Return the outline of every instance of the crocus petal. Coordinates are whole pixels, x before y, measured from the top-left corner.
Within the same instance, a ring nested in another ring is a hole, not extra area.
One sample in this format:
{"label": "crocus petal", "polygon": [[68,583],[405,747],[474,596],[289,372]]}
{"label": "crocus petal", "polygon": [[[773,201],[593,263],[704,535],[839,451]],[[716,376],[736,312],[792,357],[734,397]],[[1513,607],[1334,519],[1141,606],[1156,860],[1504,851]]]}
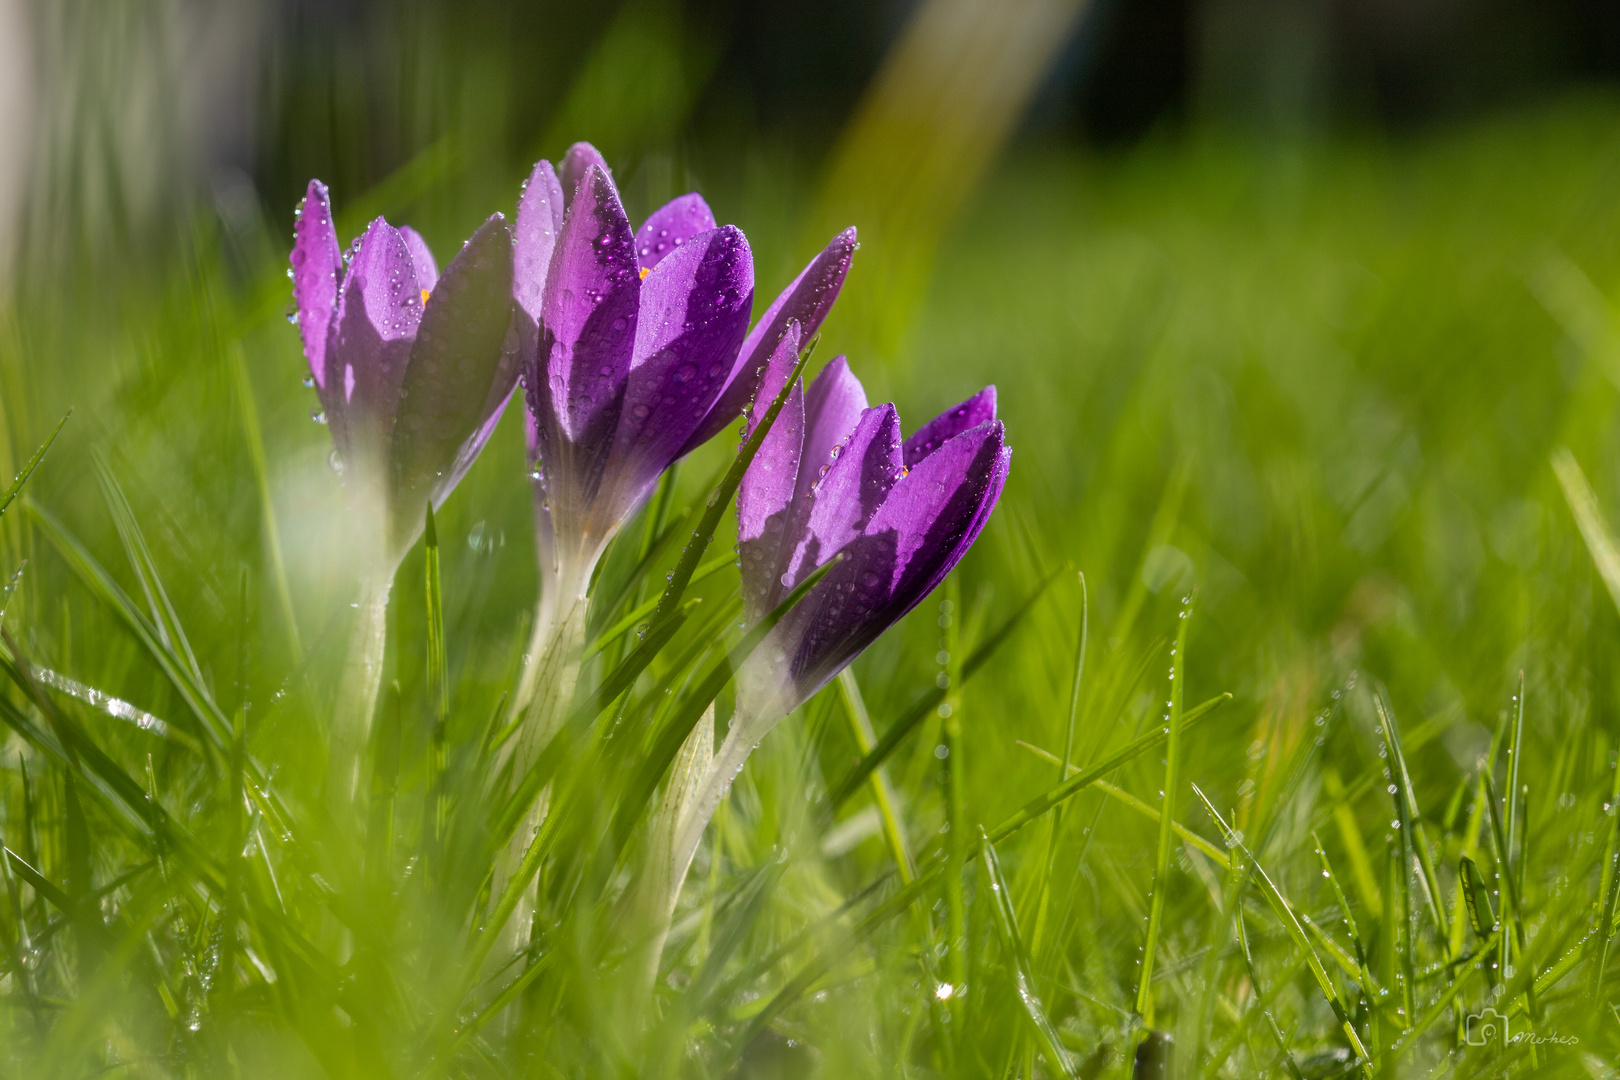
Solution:
{"label": "crocus petal", "polygon": [[[764,370],[790,320],[801,325],[801,340],[808,341],[820,327],[835,300],[847,274],[856,246],[856,229],[851,228],[838,235],[773,302],[745,340],[727,386],[702,425],[682,449],[682,456],[705,442],[737,418],[768,379]],[[785,378],[785,372],[775,375],[778,388]]]}
{"label": "crocus petal", "polygon": [[543,292],[558,233],[562,226],[565,200],[560,182],[550,161],[541,160],[525,184],[518,204],[514,235],[514,296],[518,305],[534,324],[540,319]]}
{"label": "crocus petal", "polygon": [[[737,496],[739,550],[745,616],[751,624],[772,608],[781,590],[781,577],[787,554],[791,553],[799,537],[789,527],[796,511],[794,496],[799,477],[805,428],[805,397],[802,381],[793,388],[740,484]],[[794,323],[777,348],[793,356],[799,348],[798,328]]]}
{"label": "crocus petal", "polygon": [[690,193],[678,197],[654,212],[636,233],[637,254],[642,270],[650,270],[666,257],[697,235],[714,229],[716,225],[712,212],[699,193]]}
{"label": "crocus petal", "polygon": [[611,172],[604,157],[594,146],[587,142],[577,142],[570,147],[559,164],[558,171],[565,208],[571,205],[578,192],[579,186],[592,166],[599,168],[603,174],[611,179]]}
{"label": "crocus petal", "polygon": [[863,533],[903,474],[900,420],[892,403],[866,410],[845,443],[834,450],[830,464],[817,466],[806,456],[800,470],[825,473],[813,481],[810,508],[805,528],[783,580],[783,588],[791,588],[812,570],[821,565]]}
{"label": "crocus petal", "polygon": [[831,463],[833,449],[846,441],[855,429],[868,406],[863,386],[850,370],[845,357],[839,355],[826,365],[810,385],[806,403],[806,432],[804,444],[804,459],[811,467],[802,470],[795,495],[803,497]]}
{"label": "crocus petal", "polygon": [[397,411],[400,388],[422,313],[422,303],[409,250],[399,232],[378,217],[356,244],[341,289],[326,351],[325,397],[339,455],[347,461],[356,453],[369,465],[379,463]]}
{"label": "crocus petal", "polygon": [[294,245],[290,254],[297,317],[305,353],[314,379],[324,393],[326,378],[325,352],[343,271],[340,247],[333,223],[327,187],[318,180],[311,180],[295,218]]}
{"label": "crocus petal", "polygon": [[610,180],[602,170],[592,165],[567,212],[549,272],[543,303],[537,354],[537,369],[528,380],[530,404],[537,416],[548,485],[571,483],[574,494],[587,501],[593,497],[613,444],[636,336],[641,282],[635,260],[633,232]]}
{"label": "crocus petal", "polygon": [[777,674],[778,708],[788,712],[815,694],[896,621],[888,614],[896,607],[892,586],[898,561],[897,534],[890,530],[860,536],[842,551],[843,558],[772,633],[787,653],[786,670]]}
{"label": "crocus petal", "polygon": [[892,529],[897,535],[897,571],[893,619],[900,618],[942,581],[980,532],[1003,487],[1010,462],[1010,449],[1005,446],[1004,428],[1000,421],[991,421],[951,438],[921,462],[896,484],[866,530],[870,535]]}
{"label": "crocus petal", "polygon": [[393,443],[395,538],[402,545],[413,541],[429,498],[437,505],[448,495],[487,440],[514,385],[517,373],[514,352],[504,347],[511,323],[512,239],[504,217],[497,213],[485,222],[450,263],[428,301],[406,373]]}
{"label": "crocus petal", "polygon": [[657,265],[643,281],[634,352],[609,470],[619,491],[615,514],[625,516],[647,495],[710,407],[725,379],[746,330],[753,292],[752,256],[742,231],[729,226],[700,234]]}
{"label": "crocus petal", "polygon": [[418,288],[424,292],[430,292],[436,285],[439,275],[436,261],[428,245],[418,232],[409,226],[400,226],[399,231],[409,251],[416,275]]}
{"label": "crocus petal", "polygon": [[992,385],[986,387],[977,394],[934,418],[907,438],[904,445],[906,468],[911,468],[954,436],[994,419],[996,415],[996,388]]}

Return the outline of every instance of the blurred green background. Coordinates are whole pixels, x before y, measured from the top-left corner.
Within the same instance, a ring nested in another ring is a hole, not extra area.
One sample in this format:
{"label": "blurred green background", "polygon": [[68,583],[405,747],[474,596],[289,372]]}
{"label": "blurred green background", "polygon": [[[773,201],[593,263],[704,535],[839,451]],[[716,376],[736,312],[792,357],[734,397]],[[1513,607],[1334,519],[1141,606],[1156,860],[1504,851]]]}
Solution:
{"label": "blurred green background", "polygon": [[[1410,764],[1434,814],[1454,803],[1527,673],[1535,895],[1586,894],[1620,729],[1616,620],[1547,462],[1570,446],[1611,514],[1620,506],[1615,410],[1620,374],[1620,15],[1601,1],[1383,4],[1374,0],[927,0],[921,3],[305,3],[0,1],[0,479],[12,476],[70,406],[75,414],[29,491],[111,567],[123,564],[92,464],[98,454],[126,488],[210,673],[230,671],[238,575],[247,570],[259,599],[255,694],[269,698],[302,653],[337,651],[351,586],[327,444],[285,309],[292,207],[311,175],[329,181],[345,237],[378,212],[418,226],[442,255],[494,208],[509,211],[532,161],[586,138],[604,148],[634,217],[693,188],[752,241],[763,299],[838,227],[857,224],[864,243],[817,360],[845,352],[875,400],[895,399],[909,427],[993,381],[1016,455],[1006,498],[961,576],[975,618],[997,617],[1065,562],[1087,574],[1093,656],[1108,675],[1083,701],[1078,761],[1157,713],[1177,605],[1197,585],[1188,700],[1232,690],[1236,705],[1193,737],[1192,778],[1244,821],[1284,786],[1275,769],[1352,670],[1385,683],[1405,725],[1437,720]],[[452,665],[478,713],[509,675],[535,586],[518,417],[512,414],[441,520]],[[1078,618],[1078,590],[1067,574],[965,695],[972,817],[998,821],[1054,774],[1014,741],[1060,747]],[[83,631],[105,617],[17,514],[0,523],[0,568],[33,560],[8,624],[48,666],[163,715],[174,693],[123,638]],[[938,671],[932,603],[857,665],[879,731]],[[1094,849],[1096,926],[1135,915],[1151,871],[1153,824],[1114,810]],[[940,818],[929,725],[892,762],[923,836]],[[1082,971],[1096,995],[1129,997],[1134,938],[1099,931]],[[1336,777],[1381,767],[1364,701],[1334,746]],[[823,852],[882,864],[870,814]],[[790,771],[805,737],[786,724],[750,769]],[[697,493],[728,449],[716,444],[681,469],[684,489]],[[832,776],[855,757],[842,732],[816,744]],[[1388,804],[1362,797],[1353,811],[1371,835],[1388,820]],[[1278,874],[1302,892],[1316,872],[1308,858]],[[1152,798],[1156,764],[1118,782]],[[1308,845],[1306,805],[1278,845]],[[782,838],[758,807],[757,855]],[[1593,1029],[1598,1054],[1620,1045],[1613,1027]],[[1373,904],[1378,883],[1361,874],[1356,902]],[[398,620],[421,618],[402,594]]]}

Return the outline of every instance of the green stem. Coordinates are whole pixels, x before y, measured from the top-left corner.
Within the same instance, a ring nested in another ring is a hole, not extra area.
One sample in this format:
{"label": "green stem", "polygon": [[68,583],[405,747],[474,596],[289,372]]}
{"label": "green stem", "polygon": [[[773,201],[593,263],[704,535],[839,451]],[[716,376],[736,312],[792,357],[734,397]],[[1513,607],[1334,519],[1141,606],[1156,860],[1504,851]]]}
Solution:
{"label": "green stem", "polygon": [[328,798],[335,812],[347,813],[356,796],[384,664],[387,633],[387,610],[393,575],[380,573],[363,579],[332,723],[329,758]]}

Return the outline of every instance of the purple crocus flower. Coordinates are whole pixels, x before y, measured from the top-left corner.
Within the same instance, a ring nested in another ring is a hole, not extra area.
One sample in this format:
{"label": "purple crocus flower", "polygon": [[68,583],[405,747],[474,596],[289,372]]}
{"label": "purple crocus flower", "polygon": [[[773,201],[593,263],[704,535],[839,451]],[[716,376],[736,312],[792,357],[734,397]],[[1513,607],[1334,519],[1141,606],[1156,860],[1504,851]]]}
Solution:
{"label": "purple crocus flower", "polygon": [[750,624],[766,614],[811,572],[842,555],[840,563],[773,629],[741,675],[739,707],[768,723],[800,706],[889,627],[924,599],[961,559],[981,531],[1004,486],[1011,454],[1001,422],[995,419],[995,388],[989,387],[932,420],[904,441],[893,404],[868,408],[862,386],[840,356],[827,365],[806,392],[797,384],[739,489],[738,512],[745,616]]}
{"label": "purple crocus flower", "polygon": [[524,681],[514,702],[520,709],[532,698],[542,655],[563,627],[582,619],[585,591],[597,561],[616,532],[649,497],[666,468],[742,415],[791,323],[811,334],[823,322],[846,276],[855,246],[854,229],[838,234],[748,330],[755,281],[747,238],[734,225],[717,227],[709,207],[696,192],[676,198],[633,229],[604,159],[589,143],[573,146],[556,167],[544,160],[536,165],[519,202],[514,244],[514,288],[535,481],[542,595]]}
{"label": "purple crocus flower", "polygon": [[427,502],[440,505],[463,476],[493,431],[518,375],[514,350],[504,347],[511,324],[512,238],[502,214],[491,216],[463,246],[441,276],[431,251],[418,233],[407,226],[396,229],[380,217],[341,255],[326,186],[312,180],[297,216],[291,262],[298,321],[305,353],[351,499],[363,513],[362,530],[375,532],[381,569],[388,574],[420,534]]}
{"label": "purple crocus flower", "polygon": [[[668,849],[658,850],[658,894],[644,901],[662,921],[653,934],[658,943],[706,825],[751,751],[779,721],[812,696],[890,626],[921,602],[957,564],[981,532],[1003,489],[1011,460],[1003,426],[995,417],[995,388],[988,387],[902,439],[899,417],[892,403],[869,408],[861,385],[838,356],[818,375],[807,392],[797,383],[742,482],[737,502],[745,621],[754,625],[817,568],[840,559],[764,638],[738,672],[735,715],[701,782],[682,788]],[[789,366],[774,362],[761,390],[759,406],[779,392]],[[681,752],[702,757],[712,741],[712,728],[699,725]]]}
{"label": "purple crocus flower", "polygon": [[853,229],[838,236],[747,333],[754,286],[751,252],[744,234],[734,226],[719,227],[699,194],[683,195],[654,212],[638,229],[632,229],[606,164],[594,148],[582,143],[571,148],[557,169],[544,160],[535,167],[518,208],[514,287],[523,338],[523,367],[544,545],[564,578],[587,578],[605,544],[653,491],[667,466],[739,417],[757,388],[760,373],[792,320],[812,330],[823,321],[844,279],[855,246]]}
{"label": "purple crocus flower", "polygon": [[512,237],[503,216],[495,214],[474,233],[440,275],[431,251],[414,229],[393,227],[379,217],[341,254],[326,187],[312,180],[297,215],[291,261],[298,324],[324,420],[329,424],[352,515],[349,535],[360,560],[361,595],[331,732],[329,796],[340,806],[353,797],[382,669],[385,648],[387,599],[395,569],[423,529],[426,507],[443,503],[487,442],[514,387],[518,368],[512,316]]}

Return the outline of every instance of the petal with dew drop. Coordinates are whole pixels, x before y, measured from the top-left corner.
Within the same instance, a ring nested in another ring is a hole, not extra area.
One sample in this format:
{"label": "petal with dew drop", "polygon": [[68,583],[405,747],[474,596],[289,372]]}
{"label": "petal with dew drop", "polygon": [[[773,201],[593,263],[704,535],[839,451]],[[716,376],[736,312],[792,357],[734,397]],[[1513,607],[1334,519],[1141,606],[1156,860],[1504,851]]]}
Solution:
{"label": "petal with dew drop", "polygon": [[680,196],[653,212],[636,233],[637,256],[642,270],[648,271],[695,236],[717,228],[708,204],[695,192]]}
{"label": "petal with dew drop", "polygon": [[745,340],[727,385],[702,425],[681,451],[683,455],[707,441],[740,415],[751,400],[767,394],[769,385],[781,386],[793,362],[780,372],[766,373],[772,356],[790,320],[800,323],[802,342],[810,341],[831,309],[846,276],[856,247],[856,229],[850,228],[836,236],[774,301]]}
{"label": "petal with dew drop", "polygon": [[643,281],[632,364],[608,469],[616,495],[615,516],[626,517],[649,493],[708,410],[720,390],[745,333],[753,294],[752,258],[743,232],[729,226],[701,234],[658,264]]}
{"label": "petal with dew drop", "polygon": [[565,208],[571,205],[578,192],[579,186],[593,165],[611,180],[611,171],[603,155],[589,142],[578,142],[569,147],[557,168]]}
{"label": "petal with dew drop", "polygon": [[305,355],[313,378],[324,394],[326,379],[325,353],[343,272],[342,253],[335,230],[326,186],[317,180],[311,180],[295,217],[294,243],[290,256],[296,312]]}
{"label": "petal with dew drop", "polygon": [[328,416],[337,448],[345,463],[357,462],[367,467],[380,466],[395,418],[401,386],[422,313],[422,303],[409,251],[400,233],[379,216],[356,243],[340,292],[326,351],[325,399],[329,402]]}
{"label": "petal with dew drop", "polygon": [[451,261],[427,304],[406,373],[393,446],[395,540],[408,546],[420,528],[426,502],[442,503],[485,444],[517,379],[515,360],[504,347],[511,323],[512,240],[504,217],[498,213],[486,221]]}
{"label": "petal with dew drop", "polygon": [[905,466],[911,468],[954,436],[996,418],[996,388],[991,384],[968,399],[942,413],[917,430],[904,442]]}
{"label": "petal with dew drop", "polygon": [[809,510],[803,532],[783,580],[784,588],[790,588],[861,535],[882,506],[889,493],[903,474],[900,419],[892,403],[865,410],[849,438],[832,452],[828,464],[818,465],[806,458],[801,470],[823,474],[812,479]]}
{"label": "petal with dew drop", "polygon": [[[592,165],[567,212],[548,275],[543,302],[535,371],[531,373],[530,403],[539,423],[540,449],[550,472],[560,472],[559,461],[568,457],[572,476],[551,475],[548,482],[572,481],[581,494],[593,494],[613,444],[636,338],[641,281],[634,255],[634,239],[618,195],[606,173]],[[566,454],[556,440],[570,444]]]}
{"label": "petal with dew drop", "polygon": [[419,289],[424,292],[430,292],[435,288],[439,275],[436,261],[428,245],[418,232],[409,226],[400,226],[399,231],[410,254],[415,271]]}

